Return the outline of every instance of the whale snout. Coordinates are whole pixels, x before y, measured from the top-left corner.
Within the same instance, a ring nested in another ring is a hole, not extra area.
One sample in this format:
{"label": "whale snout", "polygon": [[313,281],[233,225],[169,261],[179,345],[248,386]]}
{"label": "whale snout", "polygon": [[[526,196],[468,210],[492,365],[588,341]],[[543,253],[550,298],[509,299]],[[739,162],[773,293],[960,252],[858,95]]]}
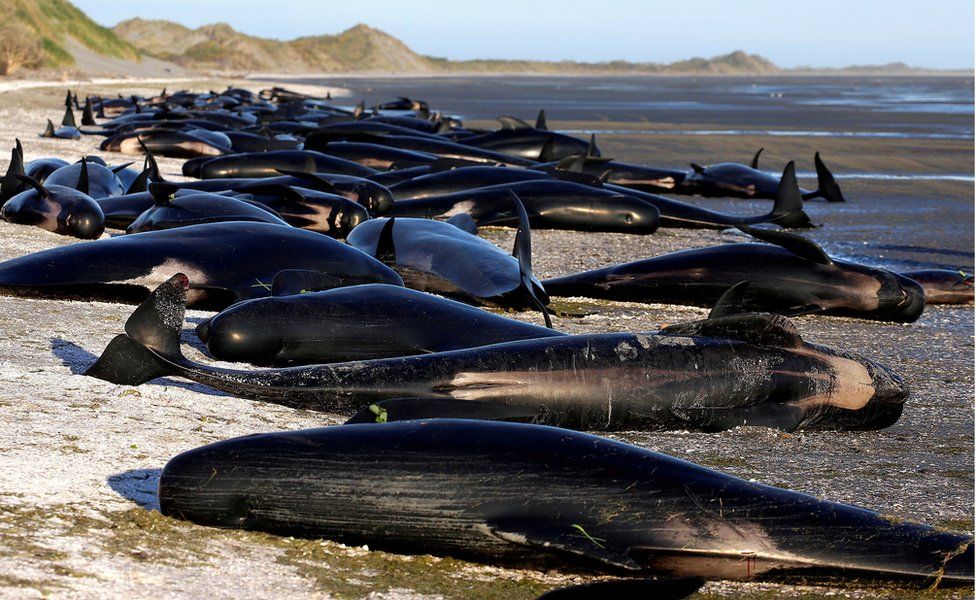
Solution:
{"label": "whale snout", "polygon": [[809,344],[829,370],[832,383],[830,392],[818,398],[817,404],[808,406],[811,410],[802,428],[807,429],[860,430],[879,430],[891,426],[900,418],[906,401],[910,394],[910,390],[902,378],[888,367],[880,363],[846,351],[824,346]]}
{"label": "whale snout", "polygon": [[387,213],[392,207],[394,201],[392,192],[386,187],[374,182],[360,184],[356,190],[360,198],[359,203],[365,207],[372,215],[382,215]]}
{"label": "whale snout", "polygon": [[231,308],[200,324],[196,329],[196,333],[200,340],[205,343],[211,355],[218,360],[233,362],[247,362],[260,365],[269,364],[278,353],[281,349],[281,340],[275,335],[274,328],[268,326],[268,315],[252,314],[244,302],[243,307]]}
{"label": "whale snout", "polygon": [[203,447],[179,455],[168,462],[161,473],[158,492],[161,513],[167,516],[188,520],[198,524],[219,527],[244,527],[250,513],[250,506],[247,498],[242,495],[234,484],[235,477],[225,469],[228,463],[224,451]]}
{"label": "whale snout", "polygon": [[652,233],[657,230],[660,218],[660,213],[657,207],[638,199],[633,199],[633,201],[623,208],[620,213],[620,227],[621,231],[629,233]]}
{"label": "whale snout", "polygon": [[337,237],[347,237],[357,225],[369,219],[369,215],[365,207],[356,205],[352,206],[347,206],[337,220]]}
{"label": "whale snout", "polygon": [[81,211],[70,215],[67,221],[70,233],[76,237],[83,239],[94,239],[100,237],[104,231],[105,227],[105,219],[103,214],[100,210],[96,211]]}
{"label": "whale snout", "polygon": [[208,342],[211,319],[207,319],[202,322],[195,328],[195,332],[198,337],[202,342],[206,344]]}
{"label": "whale snout", "polygon": [[926,302],[926,296],[923,287],[917,282],[907,277],[897,274],[892,274],[892,279],[882,283],[882,288],[878,291],[879,301],[879,311],[889,320],[900,322],[914,322],[922,315]]}

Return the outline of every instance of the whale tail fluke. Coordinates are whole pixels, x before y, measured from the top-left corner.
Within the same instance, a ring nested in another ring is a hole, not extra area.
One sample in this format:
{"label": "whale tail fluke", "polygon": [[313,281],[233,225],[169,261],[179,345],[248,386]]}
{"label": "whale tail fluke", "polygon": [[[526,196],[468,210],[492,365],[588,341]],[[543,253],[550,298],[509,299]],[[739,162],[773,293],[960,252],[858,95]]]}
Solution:
{"label": "whale tail fluke", "polygon": [[136,309],[125,324],[125,333],[115,337],[95,363],[86,371],[86,375],[121,385],[137,385],[178,371],[174,361],[184,360],[180,348],[180,336],[184,319],[189,281],[184,274],[178,273],[155,289]]}
{"label": "whale tail fluke", "polygon": [[821,196],[829,202],[846,202],[839,186],[836,182],[832,174],[820,157],[819,152],[815,152],[815,165],[818,181],[818,189],[807,195],[810,197]]}
{"label": "whale tail fluke", "polygon": [[785,228],[811,228],[815,226],[803,209],[803,198],[797,181],[794,162],[790,161],[785,168],[782,175],[772,211],[769,215],[769,221]]}

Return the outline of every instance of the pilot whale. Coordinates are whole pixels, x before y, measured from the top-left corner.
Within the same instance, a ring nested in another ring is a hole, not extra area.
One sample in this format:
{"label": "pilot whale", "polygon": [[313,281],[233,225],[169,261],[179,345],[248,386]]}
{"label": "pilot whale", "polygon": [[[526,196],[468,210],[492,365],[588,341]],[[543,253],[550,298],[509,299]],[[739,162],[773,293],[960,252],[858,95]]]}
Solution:
{"label": "pilot whale", "polygon": [[593,435],[529,424],[443,419],[372,425],[347,425],[244,436],[189,450],[168,461],[158,482],[161,513],[207,526],[254,530],[295,537],[322,538],[396,552],[461,557],[494,565],[546,567],[577,573],[605,572],[627,577],[684,576],[738,580],[771,579],[801,582],[909,580],[921,585],[973,586],[973,536],[891,518],[863,508],[823,500],[790,490],[751,482],[659,453]]}
{"label": "pilot whale", "polygon": [[134,386],[164,375],[176,375],[246,398],[303,408],[348,414],[366,405],[389,399],[423,399],[463,403],[469,414],[489,413],[494,418],[514,418],[589,430],[722,430],[742,425],[766,426],[782,429],[879,429],[898,420],[909,392],[903,382],[885,366],[843,351],[804,342],[788,320],[776,315],[729,315],[669,328],[659,334],[623,333],[547,337],[423,355],[254,371],[222,369],[187,360],[179,346],[189,279],[179,273],[160,286],[135,311],[125,325],[125,333],[116,336],[86,374],[115,383]]}

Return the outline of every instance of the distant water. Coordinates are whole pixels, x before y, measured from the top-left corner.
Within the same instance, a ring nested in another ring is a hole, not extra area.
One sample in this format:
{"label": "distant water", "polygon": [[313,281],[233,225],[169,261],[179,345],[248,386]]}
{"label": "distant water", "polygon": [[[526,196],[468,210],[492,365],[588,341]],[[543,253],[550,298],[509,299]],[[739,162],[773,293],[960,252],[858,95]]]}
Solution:
{"label": "distant water", "polygon": [[957,133],[894,132],[890,131],[819,131],[785,130],[731,129],[662,130],[645,129],[563,129],[559,132],[571,135],[605,134],[610,135],[681,135],[704,136],[739,136],[804,137],[866,138],[925,139],[973,139],[973,132]]}
{"label": "distant water", "polygon": [[[841,137],[899,137],[925,139],[968,139],[973,137],[974,98],[972,78],[962,77],[673,77],[448,77],[444,78],[312,79],[307,82],[326,82],[352,89],[355,99],[365,98],[368,104],[401,95],[422,97],[438,108],[455,113],[468,120],[489,120],[501,115],[513,115],[531,122],[543,107],[552,121],[597,121],[696,124],[682,130],[687,135],[793,135]],[[801,124],[802,132],[791,131]]]}
{"label": "distant water", "polygon": [[[833,172],[835,179],[897,180],[910,181],[951,181],[972,182],[976,181],[972,174],[908,173],[851,172]],[[797,171],[797,178],[816,178],[816,171]],[[772,175],[779,176],[782,172],[766,171]]]}

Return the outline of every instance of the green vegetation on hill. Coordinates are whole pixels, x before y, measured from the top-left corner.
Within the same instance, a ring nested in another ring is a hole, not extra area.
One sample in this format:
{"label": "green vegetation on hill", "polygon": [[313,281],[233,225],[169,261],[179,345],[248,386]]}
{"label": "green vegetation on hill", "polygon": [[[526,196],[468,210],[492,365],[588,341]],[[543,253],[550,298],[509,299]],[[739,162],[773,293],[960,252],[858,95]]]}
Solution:
{"label": "green vegetation on hill", "polygon": [[1,0],[0,5],[0,21],[6,27],[14,27],[39,39],[41,51],[40,64],[47,67],[65,67],[75,63],[69,47],[72,40],[98,54],[133,61],[139,60],[139,53],[136,48],[121,39],[110,29],[100,26],[69,2],[65,0]]}
{"label": "green vegetation on hill", "polygon": [[339,34],[305,37],[289,41],[272,40],[242,34],[223,22],[192,29],[167,21],[136,19],[121,22],[114,27],[114,32],[146,54],[190,68],[224,71],[327,72],[353,71],[394,72],[426,72],[438,70],[434,62],[415,53],[400,41],[387,34],[364,25],[358,25]]}
{"label": "green vegetation on hill", "polygon": [[147,54],[191,68],[222,71],[267,71],[289,73],[332,72],[455,73],[463,72],[580,73],[658,73],[662,74],[683,73],[700,74],[717,73],[775,73],[781,70],[764,58],[739,51],[709,59],[697,58],[672,64],[636,63],[621,61],[598,63],[507,60],[476,60],[456,61],[419,55],[397,39],[383,32],[361,24],[338,34],[304,37],[289,41],[271,40],[243,34],[222,23],[191,29],[168,21],[136,19],[120,22],[113,30],[120,37]]}

